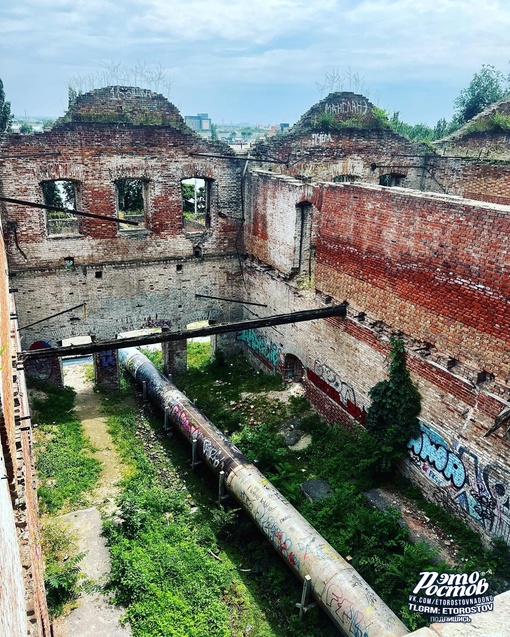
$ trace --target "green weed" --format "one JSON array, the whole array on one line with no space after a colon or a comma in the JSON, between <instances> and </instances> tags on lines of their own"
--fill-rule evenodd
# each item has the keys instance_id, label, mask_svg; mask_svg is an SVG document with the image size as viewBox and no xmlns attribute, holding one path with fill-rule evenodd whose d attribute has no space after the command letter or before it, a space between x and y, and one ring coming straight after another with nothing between
<instances>
[{"instance_id":1,"label":"green weed","mask_svg":"<svg viewBox=\"0 0 510 637\"><path fill-rule=\"evenodd\" d=\"M74 411L74 391L69 388L59 388L47 385L38 384L38 388L45 392L45 398L35 398L32 402L32 413L39 426L35 451L36 462L40 486L38 490L39 503L41 511L52 513L65 509L69 510L77 504L81 505L85 503L86 493L91 490L100 475L101 463L92 457L93 447L83 434L82 426Z\"/></svg>"},{"instance_id":2,"label":"green weed","mask_svg":"<svg viewBox=\"0 0 510 637\"><path fill-rule=\"evenodd\" d=\"M239 527L238 514L220 511L211 505L210 492L203 493L203 485L197 476L186 476L186 483L177 475L189 454L189 448L181 448L175 440L167 444L162 473L158 474L154 464L148 460L136 432L152 436L161 424L148 422L142 413L129 405L123 392L103 394L105 408L111 415L108 420L110 432L128 468L128 476L124 481L116 521L105 524L105 532L110 546L112 565L110 586L118 602L126 607L126 620L130 622L134 637L155 637L163 634L179 637L243 637L250 634L259 637L283 637L287 633L273 627L260 609L253 582L247 582L237 574L236 564L242 563L247 558L237 556L233 562L221 540ZM172 456L177 456L177 467L173 467ZM294 602L300 595L296 592Z\"/></svg>"},{"instance_id":3,"label":"green weed","mask_svg":"<svg viewBox=\"0 0 510 637\"><path fill-rule=\"evenodd\" d=\"M68 606L77 599L80 591L80 581L82 577L79 565L86 553L77 553L75 540L68 528L60 521L56 519L47 520L41 524L41 538L45 564L45 574L44 579L49 612L53 618L61 615Z\"/></svg>"},{"instance_id":4,"label":"green weed","mask_svg":"<svg viewBox=\"0 0 510 637\"><path fill-rule=\"evenodd\" d=\"M205 341L187 340L187 362L188 368L195 368L199 369L205 366L210 361L211 353L211 345L210 340Z\"/></svg>"}]
</instances>

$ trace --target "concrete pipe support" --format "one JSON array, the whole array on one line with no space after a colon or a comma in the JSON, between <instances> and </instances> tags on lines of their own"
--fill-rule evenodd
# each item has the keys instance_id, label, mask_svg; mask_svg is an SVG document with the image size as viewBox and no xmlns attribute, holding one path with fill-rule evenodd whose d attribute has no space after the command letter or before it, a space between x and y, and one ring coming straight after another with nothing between
<instances>
[{"instance_id":1,"label":"concrete pipe support","mask_svg":"<svg viewBox=\"0 0 510 637\"><path fill-rule=\"evenodd\" d=\"M298 577L302 580L309 575L312 595L343 634L358 637L400 637L409 633L404 625L346 560L341 557L333 548L230 441L136 348L119 349L119 360L140 384L145 383L147 395L167 413L167 420L177 427L191 443L195 438L199 456L216 473L224 472L226 488L239 503Z\"/></svg>"}]
</instances>

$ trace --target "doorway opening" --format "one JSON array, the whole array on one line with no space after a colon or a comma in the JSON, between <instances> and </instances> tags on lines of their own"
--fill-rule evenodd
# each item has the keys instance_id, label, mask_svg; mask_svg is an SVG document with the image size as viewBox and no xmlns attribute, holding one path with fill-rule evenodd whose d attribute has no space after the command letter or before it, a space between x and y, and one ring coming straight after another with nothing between
<instances>
[{"instance_id":1,"label":"doorway opening","mask_svg":"<svg viewBox=\"0 0 510 637\"><path fill-rule=\"evenodd\" d=\"M303 378L304 372L304 367L300 359L295 356L291 354L286 354L284 360L284 380L290 382L301 382Z\"/></svg>"},{"instance_id":2,"label":"doorway opening","mask_svg":"<svg viewBox=\"0 0 510 637\"><path fill-rule=\"evenodd\" d=\"M215 337L204 336L186 339L186 350L187 368L190 369L194 368L197 369L202 367L210 361L213 351L213 346L212 339ZM185 327L188 329L198 329L206 327L211 323L207 320L192 322Z\"/></svg>"}]
</instances>

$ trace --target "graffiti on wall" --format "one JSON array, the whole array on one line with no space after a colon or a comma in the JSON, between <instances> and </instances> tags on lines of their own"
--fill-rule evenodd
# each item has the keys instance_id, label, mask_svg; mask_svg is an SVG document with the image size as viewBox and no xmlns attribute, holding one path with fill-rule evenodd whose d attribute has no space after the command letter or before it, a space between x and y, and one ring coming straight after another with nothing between
<instances>
[{"instance_id":1,"label":"graffiti on wall","mask_svg":"<svg viewBox=\"0 0 510 637\"><path fill-rule=\"evenodd\" d=\"M438 433L426 424L420 423L420 435L408 443L411 460L426 476L437 487L432 495L436 502L457 516L474 520L490 535L503 537L506 541L510 541L510 472L494 461L484 464L474 451L455 440L450 444Z\"/></svg>"},{"instance_id":2,"label":"graffiti on wall","mask_svg":"<svg viewBox=\"0 0 510 637\"><path fill-rule=\"evenodd\" d=\"M146 98L151 97L151 90L135 87L111 86L110 89L110 98L116 100L132 97L137 97Z\"/></svg>"},{"instance_id":3,"label":"graffiti on wall","mask_svg":"<svg viewBox=\"0 0 510 637\"><path fill-rule=\"evenodd\" d=\"M249 330L243 330L236 333L236 340L242 341L246 343L248 347L265 359L275 368L277 367L280 362L282 355L282 351L280 347L269 339L266 335L255 329L251 329Z\"/></svg>"},{"instance_id":4,"label":"graffiti on wall","mask_svg":"<svg viewBox=\"0 0 510 637\"><path fill-rule=\"evenodd\" d=\"M51 378L53 370L53 366L55 361L49 358L44 359L32 359L25 362L25 367L27 375L44 381ZM48 342L39 340L30 345L29 350L46 349L52 347Z\"/></svg>"},{"instance_id":5,"label":"graffiti on wall","mask_svg":"<svg viewBox=\"0 0 510 637\"><path fill-rule=\"evenodd\" d=\"M106 350L101 352L100 351L99 361L100 367L105 368L111 368L116 366L116 353L112 350Z\"/></svg>"},{"instance_id":6,"label":"graffiti on wall","mask_svg":"<svg viewBox=\"0 0 510 637\"><path fill-rule=\"evenodd\" d=\"M140 329L153 328L171 328L173 322L169 319L163 318L158 318L157 313L154 319L150 315L145 319L141 325Z\"/></svg>"},{"instance_id":7,"label":"graffiti on wall","mask_svg":"<svg viewBox=\"0 0 510 637\"><path fill-rule=\"evenodd\" d=\"M311 137L311 141L313 145L319 145L323 144L327 142L333 142L333 139L330 133L321 132L319 133L312 133Z\"/></svg>"},{"instance_id":8,"label":"graffiti on wall","mask_svg":"<svg viewBox=\"0 0 510 637\"><path fill-rule=\"evenodd\" d=\"M357 404L355 392L351 386L339 378L336 372L328 366L315 360L314 370L307 368L307 377L311 382L356 420L363 424L366 424L366 412L363 406Z\"/></svg>"},{"instance_id":9,"label":"graffiti on wall","mask_svg":"<svg viewBox=\"0 0 510 637\"><path fill-rule=\"evenodd\" d=\"M335 103L327 103L324 107L324 112L335 115L344 114L360 114L365 115L368 111L368 102L364 99L345 99Z\"/></svg>"}]
</instances>

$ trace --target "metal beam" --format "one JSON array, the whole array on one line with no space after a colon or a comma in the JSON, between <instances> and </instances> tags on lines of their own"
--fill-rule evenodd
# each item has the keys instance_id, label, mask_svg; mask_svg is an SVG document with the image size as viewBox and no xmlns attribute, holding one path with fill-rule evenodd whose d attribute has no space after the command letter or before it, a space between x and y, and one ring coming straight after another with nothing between
<instances>
[{"instance_id":1,"label":"metal beam","mask_svg":"<svg viewBox=\"0 0 510 637\"><path fill-rule=\"evenodd\" d=\"M82 356L105 350L115 350L128 347L134 347L199 337L259 328L307 321L331 317L345 317L347 312L347 301L339 305L320 309L308 310L238 322L214 325L203 328L173 332L165 332L149 334L141 336L106 340L78 345L65 346L35 350L23 351L18 355L21 360L25 361L56 356Z\"/></svg>"},{"instance_id":2,"label":"metal beam","mask_svg":"<svg viewBox=\"0 0 510 637\"><path fill-rule=\"evenodd\" d=\"M82 307L86 306L86 303L81 303L81 304L74 306L70 308L57 313L51 315L39 320L27 325L18 328L18 331L24 330L29 328L33 326L51 319L66 313L73 311Z\"/></svg>"},{"instance_id":3,"label":"metal beam","mask_svg":"<svg viewBox=\"0 0 510 637\"><path fill-rule=\"evenodd\" d=\"M233 299L222 297L207 295L196 293L195 296L197 298L204 298L218 300L246 305L262 307L267 307L267 304L263 304L259 303L243 301L244 300Z\"/></svg>"},{"instance_id":4,"label":"metal beam","mask_svg":"<svg viewBox=\"0 0 510 637\"><path fill-rule=\"evenodd\" d=\"M73 215L99 219L119 224L124 224L138 226L137 222L132 221L125 219L121 219L117 217L113 217L80 211L73 209L32 202L11 198L4 197L0 196L0 201L10 203L16 205L21 205L41 209L67 213Z\"/></svg>"},{"instance_id":5,"label":"metal beam","mask_svg":"<svg viewBox=\"0 0 510 637\"><path fill-rule=\"evenodd\" d=\"M213 158L224 159L228 159L247 162L252 161L262 163L269 163L286 164L289 163L283 160L267 159L263 159L254 157L250 157L241 155L219 155L204 153L189 153L193 156Z\"/></svg>"}]
</instances>

